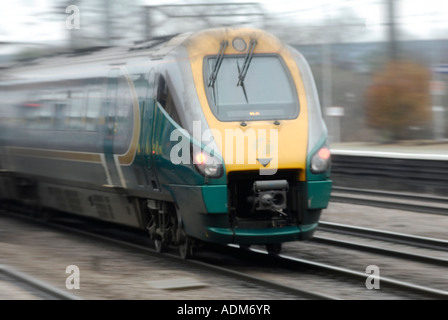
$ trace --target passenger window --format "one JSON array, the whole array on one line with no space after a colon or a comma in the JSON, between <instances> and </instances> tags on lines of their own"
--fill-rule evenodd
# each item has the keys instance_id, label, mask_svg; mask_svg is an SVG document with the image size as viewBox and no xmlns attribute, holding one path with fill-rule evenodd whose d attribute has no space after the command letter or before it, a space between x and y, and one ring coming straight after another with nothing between
<instances>
[{"instance_id":1,"label":"passenger window","mask_svg":"<svg viewBox=\"0 0 448 320\"><path fill-rule=\"evenodd\" d=\"M164 78L160 74L158 81L157 96L157 100L170 116L177 124L181 125L180 118L176 107L170 90Z\"/></svg>"},{"instance_id":2,"label":"passenger window","mask_svg":"<svg viewBox=\"0 0 448 320\"><path fill-rule=\"evenodd\" d=\"M98 131L98 122L101 110L101 95L99 90L93 90L88 92L87 101L86 127L87 132L88 131Z\"/></svg>"},{"instance_id":3,"label":"passenger window","mask_svg":"<svg viewBox=\"0 0 448 320\"><path fill-rule=\"evenodd\" d=\"M125 152L131 141L132 136L133 124L133 99L131 95L131 89L128 82L126 77L121 73L118 79L118 84L116 100L117 105L116 106L115 129L115 142L114 144L115 152L119 153L121 152Z\"/></svg>"},{"instance_id":4,"label":"passenger window","mask_svg":"<svg viewBox=\"0 0 448 320\"><path fill-rule=\"evenodd\" d=\"M71 92L70 97L70 101L71 101L68 115L69 121L69 129L74 130L84 130L85 124L85 107L84 98L85 96L83 92L79 91L74 91L76 92Z\"/></svg>"},{"instance_id":5,"label":"passenger window","mask_svg":"<svg viewBox=\"0 0 448 320\"><path fill-rule=\"evenodd\" d=\"M41 97L37 94L33 94L28 97L27 101L23 104L23 108L20 111L19 117L23 119L24 123L22 124L25 128L32 129L37 129L38 125L41 105Z\"/></svg>"},{"instance_id":6,"label":"passenger window","mask_svg":"<svg viewBox=\"0 0 448 320\"><path fill-rule=\"evenodd\" d=\"M65 129L65 125L67 112L68 100L67 98L68 96L66 92L59 92L61 93L57 93L55 97L54 112L53 126L55 130L61 130Z\"/></svg>"},{"instance_id":7,"label":"passenger window","mask_svg":"<svg viewBox=\"0 0 448 320\"><path fill-rule=\"evenodd\" d=\"M145 99L149 88L148 76L142 73L137 75L132 78L134 84L135 90L139 99Z\"/></svg>"},{"instance_id":8,"label":"passenger window","mask_svg":"<svg viewBox=\"0 0 448 320\"><path fill-rule=\"evenodd\" d=\"M53 125L53 114L52 114L54 106L55 101L55 97L53 93L46 93L41 96L41 101L38 113L37 129L46 130L52 129Z\"/></svg>"}]
</instances>

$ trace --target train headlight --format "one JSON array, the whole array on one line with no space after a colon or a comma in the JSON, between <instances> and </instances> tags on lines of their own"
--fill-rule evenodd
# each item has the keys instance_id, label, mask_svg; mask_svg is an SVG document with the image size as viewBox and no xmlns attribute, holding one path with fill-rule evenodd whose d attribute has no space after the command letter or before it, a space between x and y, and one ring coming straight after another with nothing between
<instances>
[{"instance_id":1,"label":"train headlight","mask_svg":"<svg viewBox=\"0 0 448 320\"><path fill-rule=\"evenodd\" d=\"M322 173L326 171L327 171L330 166L331 160L331 155L330 150L326 147L322 147L324 148L319 149L319 151L312 156L310 168L312 173Z\"/></svg>"},{"instance_id":2,"label":"train headlight","mask_svg":"<svg viewBox=\"0 0 448 320\"><path fill-rule=\"evenodd\" d=\"M221 161L215 157L204 151L194 154L194 163L199 172L203 175L207 177L215 178L219 178L223 173L223 169Z\"/></svg>"}]
</instances>

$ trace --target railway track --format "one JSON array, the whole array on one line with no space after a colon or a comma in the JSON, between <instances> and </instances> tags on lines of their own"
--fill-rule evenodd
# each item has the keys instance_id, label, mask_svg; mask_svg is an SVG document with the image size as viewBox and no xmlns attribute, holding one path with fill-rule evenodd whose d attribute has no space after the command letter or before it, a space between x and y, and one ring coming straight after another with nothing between
<instances>
[{"instance_id":1,"label":"railway track","mask_svg":"<svg viewBox=\"0 0 448 320\"><path fill-rule=\"evenodd\" d=\"M313 239L314 242L353 249L368 252L421 262L444 267L448 266L448 258L413 252L413 250L407 251L400 250L387 247L387 243L399 244L405 245L414 248L414 247L435 250L445 253L448 252L448 241L444 240L392 232L388 231L365 228L329 222L321 221L319 225L319 230L330 234L330 236L316 235ZM357 241L342 239L335 239L331 234L341 234L362 238L372 239L387 242L381 246L377 244L367 244Z\"/></svg>"},{"instance_id":2,"label":"railway track","mask_svg":"<svg viewBox=\"0 0 448 320\"><path fill-rule=\"evenodd\" d=\"M322 293L317 290L308 290L275 280L268 280L272 275L263 276L255 275L250 271L254 262L263 264L267 266L276 268L280 266L290 270L304 269L312 273L318 271L320 276L327 277L337 276L339 282L346 283L347 279L353 280L363 285L366 281L367 275L364 273L317 262L305 259L301 259L285 255L271 256L264 250L246 248L242 250L238 247L234 246L229 246L231 258L236 256L239 259L244 259L245 264L242 268L224 267L222 263L222 258L217 262L208 263L208 258L201 258L210 252L206 252L201 256L194 260L184 260L179 258L177 254L165 253L164 256L177 262L185 263L189 267L198 267L237 279L251 283L272 290L276 290L293 295L301 299L312 299L339 300L337 294L334 295ZM395 290L393 294L402 295L406 295L410 294L420 298L437 299L448 299L448 292L414 284L382 277L381 282L384 288ZM124 246L148 253L159 255L154 249L148 247L146 243L143 245L129 238L125 240L118 238L114 235L99 235L103 239ZM210 245L213 252L226 252L227 248L223 250L221 246L217 245ZM98 235L83 231L82 232L89 236L98 237ZM79 232L69 227L69 231ZM146 242L146 238L142 240Z\"/></svg>"},{"instance_id":3,"label":"railway track","mask_svg":"<svg viewBox=\"0 0 448 320\"><path fill-rule=\"evenodd\" d=\"M71 217L68 219L38 220L22 213L13 213L9 210L0 213L13 218L17 218L47 228L49 227L59 231L97 240L133 251L160 258L168 259L174 263L183 265L184 268L196 268L221 275L256 286L260 287L260 290L269 290L283 293L295 299L332 300L336 298L311 290L306 290L288 285L265 279L232 269L223 267L218 264L212 264L199 260L187 260L180 258L176 250L169 250L163 253L159 253L155 248L149 244L149 239L146 233L142 234L128 229L96 221L94 222L88 220L86 224L83 218Z\"/></svg>"},{"instance_id":4,"label":"railway track","mask_svg":"<svg viewBox=\"0 0 448 320\"><path fill-rule=\"evenodd\" d=\"M168 248L168 252L160 253L154 248L148 245L148 239L146 234L140 236L126 231L115 233L111 228L105 232L97 229L93 232L79 229L74 227L57 223L51 223L51 226L63 229L63 230L110 242L123 247L159 257L163 257L184 265L188 268L194 267L212 272L256 285L269 290L273 290L282 292L286 294L291 295L298 299L308 299L331 300L337 299L331 296L323 294L313 290L306 290L299 288L254 276L244 272L240 272L234 269L226 268L218 264L211 264L197 259L191 260L187 260L180 258L176 250L173 250L177 253L171 253Z\"/></svg>"},{"instance_id":5,"label":"railway track","mask_svg":"<svg viewBox=\"0 0 448 320\"><path fill-rule=\"evenodd\" d=\"M80 300L80 298L74 295L69 294L66 292L19 271L11 267L4 265L0 265L0 280L3 290L0 294L4 300L10 300L22 299L29 300L34 299L53 300Z\"/></svg>"},{"instance_id":6,"label":"railway track","mask_svg":"<svg viewBox=\"0 0 448 320\"><path fill-rule=\"evenodd\" d=\"M330 294L316 289L323 280L336 283L329 285L336 288L347 287L350 281L355 288L351 298L359 299L356 290L366 290L364 285L368 276L364 273L314 261L285 255L271 256L262 250L254 249L243 249L232 247L227 247L223 250L231 250L229 257L227 252L225 258L221 257L210 260L209 256L221 251L218 247L213 246L212 251L204 253L194 260L181 260L176 254L164 253L163 258L173 259L178 263L185 263L187 267L201 268L256 285L264 288L289 294L299 299L343 299L350 298L350 293L342 297L338 297L338 290ZM63 230L106 241L134 250L160 256L154 249L148 247L147 238L121 231L117 232L109 228L105 233L97 226L91 231L87 231L85 227L80 228L58 222L52 222L51 226ZM448 299L448 291L440 290L383 277L381 279L382 289L380 294L392 295L396 300L405 297L435 299ZM304 281L300 280L294 281L296 277L314 278L316 282L306 286L301 285ZM288 272L279 274L288 274L287 279L279 280L274 270L278 270L283 267ZM234 256L238 258L233 262L225 263L226 259L234 260ZM261 266L266 266L260 271L255 271Z\"/></svg>"},{"instance_id":7,"label":"railway track","mask_svg":"<svg viewBox=\"0 0 448 320\"><path fill-rule=\"evenodd\" d=\"M419 247L437 250L448 251L448 240L439 239L412 235L381 230L361 227L350 225L336 223L324 221L319 221L319 230L321 230L339 233L373 239L386 241L404 244Z\"/></svg>"},{"instance_id":8,"label":"railway track","mask_svg":"<svg viewBox=\"0 0 448 320\"><path fill-rule=\"evenodd\" d=\"M446 154L405 153L381 151L353 150L337 150L332 150L332 179L340 186L363 189L371 189L407 192L425 194L429 193L443 196L447 194L448 188L448 158Z\"/></svg>"},{"instance_id":9,"label":"railway track","mask_svg":"<svg viewBox=\"0 0 448 320\"><path fill-rule=\"evenodd\" d=\"M333 274L344 279L353 279L360 283L364 283L367 277L365 273L317 262L285 255L281 255L274 257L269 258L280 260L278 262L283 264L287 263L290 267L294 265L300 266L304 266L321 271L327 274ZM414 284L385 277L380 278L383 290L397 290L398 294L402 293L407 294L409 293L418 295L420 297L434 299L448 299L448 291L440 290L424 286ZM251 249L253 253L267 255L269 254L262 250Z\"/></svg>"},{"instance_id":10,"label":"railway track","mask_svg":"<svg viewBox=\"0 0 448 320\"><path fill-rule=\"evenodd\" d=\"M434 214L448 215L448 198L439 196L421 195L423 194L396 192L342 187L333 187L330 201L380 207L391 209L395 209Z\"/></svg>"}]
</instances>

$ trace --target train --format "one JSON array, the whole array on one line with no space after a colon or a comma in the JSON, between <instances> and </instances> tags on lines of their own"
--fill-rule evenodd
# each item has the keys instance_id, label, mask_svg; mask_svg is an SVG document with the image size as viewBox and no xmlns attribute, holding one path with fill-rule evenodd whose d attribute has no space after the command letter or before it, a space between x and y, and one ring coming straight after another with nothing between
<instances>
[{"instance_id":1,"label":"train","mask_svg":"<svg viewBox=\"0 0 448 320\"><path fill-rule=\"evenodd\" d=\"M159 253L176 246L182 258L192 258L203 243L232 244L246 248L252 245L263 245L270 254L280 254L283 243L311 239L317 227L322 210L327 207L331 191L331 156L315 83L307 61L301 53L264 30L224 27L155 38L125 47L100 47L71 51L12 64L0 69L0 198L2 202L20 202L39 212L62 212L97 219L146 231Z\"/></svg>"}]
</instances>

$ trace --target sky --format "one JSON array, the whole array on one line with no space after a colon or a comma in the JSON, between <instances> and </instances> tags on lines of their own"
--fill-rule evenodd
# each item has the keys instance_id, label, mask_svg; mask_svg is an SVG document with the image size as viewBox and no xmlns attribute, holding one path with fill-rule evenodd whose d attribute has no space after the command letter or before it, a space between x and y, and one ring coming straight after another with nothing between
<instances>
[{"instance_id":1,"label":"sky","mask_svg":"<svg viewBox=\"0 0 448 320\"><path fill-rule=\"evenodd\" d=\"M67 40L67 31L65 27L64 11L59 16L49 14L55 0L21 0L9 1L3 0L0 6L0 42L27 42L43 44L54 44ZM329 21L336 16L349 9L354 10L359 17L363 19L366 30L373 35L377 32L377 37L384 33L384 26L386 22L384 14L384 4L386 0L315 0L311 1L297 0L232 0L236 2L258 2L263 5L267 12L281 19L287 19L310 24L321 24ZM397 0L397 21L406 29L406 33L421 38L440 37L443 29L448 30L448 0ZM140 0L140 2L150 5L173 3L184 3L190 1ZM203 0L191 1L198 3L211 2ZM0 53L6 50L5 46L0 46ZM216 0L216 2L223 2L223 0Z\"/></svg>"}]
</instances>

